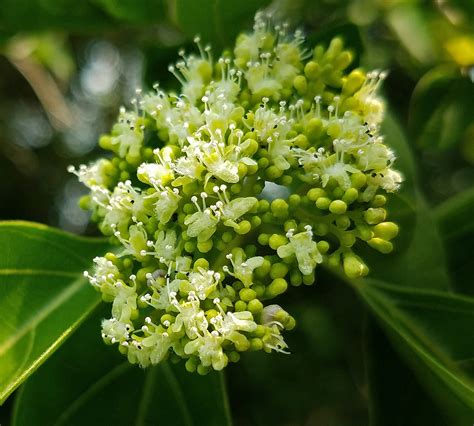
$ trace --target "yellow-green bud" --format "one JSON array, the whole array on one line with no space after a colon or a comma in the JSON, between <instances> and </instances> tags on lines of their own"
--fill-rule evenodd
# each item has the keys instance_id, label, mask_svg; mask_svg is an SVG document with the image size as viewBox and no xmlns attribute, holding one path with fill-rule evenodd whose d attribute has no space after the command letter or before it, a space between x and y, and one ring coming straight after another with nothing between
<instances>
[{"instance_id":1,"label":"yellow-green bud","mask_svg":"<svg viewBox=\"0 0 474 426\"><path fill-rule=\"evenodd\" d=\"M287 282L285 279L281 278L276 278L278 279L274 279L266 289L265 294L265 296L269 298L273 298L283 293L287 290L288 286Z\"/></svg>"},{"instance_id":2,"label":"yellow-green bud","mask_svg":"<svg viewBox=\"0 0 474 426\"><path fill-rule=\"evenodd\" d=\"M332 213L340 215L340 214L344 214L347 210L347 205L344 201L340 200L335 200L331 202L329 206L329 211Z\"/></svg>"},{"instance_id":3,"label":"yellow-green bud","mask_svg":"<svg viewBox=\"0 0 474 426\"><path fill-rule=\"evenodd\" d=\"M399 228L398 225L392 222L383 222L374 226L373 229L374 232L376 237L379 237L385 240L390 240L394 238L398 235Z\"/></svg>"},{"instance_id":4,"label":"yellow-green bud","mask_svg":"<svg viewBox=\"0 0 474 426\"><path fill-rule=\"evenodd\" d=\"M249 302L254 299L256 298L256 292L252 289L248 288L244 288L239 291L239 298L245 302Z\"/></svg>"},{"instance_id":5,"label":"yellow-green bud","mask_svg":"<svg viewBox=\"0 0 474 426\"><path fill-rule=\"evenodd\" d=\"M373 248L384 254L387 254L393 251L393 244L389 241L387 241L381 238L376 237L369 240L367 243Z\"/></svg>"},{"instance_id":6,"label":"yellow-green bud","mask_svg":"<svg viewBox=\"0 0 474 426\"><path fill-rule=\"evenodd\" d=\"M364 212L364 218L367 223L371 225L379 224L380 223L384 221L386 217L386 213L385 209L381 208L370 208Z\"/></svg>"},{"instance_id":7,"label":"yellow-green bud","mask_svg":"<svg viewBox=\"0 0 474 426\"><path fill-rule=\"evenodd\" d=\"M367 275L368 271L367 266L363 263L359 257L353 254L348 254L343 256L343 266L345 274L350 278L358 278Z\"/></svg>"}]
</instances>

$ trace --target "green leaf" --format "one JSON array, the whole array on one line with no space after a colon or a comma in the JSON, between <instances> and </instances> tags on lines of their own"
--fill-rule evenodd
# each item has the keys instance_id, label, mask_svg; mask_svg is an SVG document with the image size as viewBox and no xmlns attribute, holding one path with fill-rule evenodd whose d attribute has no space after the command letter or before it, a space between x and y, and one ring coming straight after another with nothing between
<instances>
[{"instance_id":1,"label":"green leaf","mask_svg":"<svg viewBox=\"0 0 474 426\"><path fill-rule=\"evenodd\" d=\"M120 21L135 23L156 23L163 19L165 15L165 6L163 0L94 0L94 2L102 6L105 11L113 17Z\"/></svg>"},{"instance_id":2,"label":"green leaf","mask_svg":"<svg viewBox=\"0 0 474 426\"><path fill-rule=\"evenodd\" d=\"M86 32L92 30L101 30L112 27L113 20L98 7L85 0L79 2L72 0L3 0L0 9L0 31L6 32L27 31L53 30L57 29L78 32Z\"/></svg>"},{"instance_id":3,"label":"green leaf","mask_svg":"<svg viewBox=\"0 0 474 426\"><path fill-rule=\"evenodd\" d=\"M0 9L0 32L36 31L53 30L63 30L75 33L82 33L94 31L117 30L117 26L121 24L151 24L159 22L166 16L164 0L84 0L80 2L72 0L3 0Z\"/></svg>"},{"instance_id":4,"label":"green leaf","mask_svg":"<svg viewBox=\"0 0 474 426\"><path fill-rule=\"evenodd\" d=\"M470 295L474 295L474 285L472 281L472 270L474 263L474 188L465 191L449 199L437 207L435 211L435 216L446 250L450 271L454 278L453 280L455 288Z\"/></svg>"},{"instance_id":5,"label":"green leaf","mask_svg":"<svg viewBox=\"0 0 474 426\"><path fill-rule=\"evenodd\" d=\"M369 265L371 277L381 279L389 277L391 282L405 286L446 289L450 286L442 243L431 212L418 188L413 155L405 137L393 116L389 114L384 121L382 129L387 145L394 149L397 157L394 167L402 172L404 179L400 191L389 196L388 211L388 220L396 222L400 228L399 236L394 240L395 250L389 255L380 254L362 245L358 251Z\"/></svg>"},{"instance_id":6,"label":"green leaf","mask_svg":"<svg viewBox=\"0 0 474 426\"><path fill-rule=\"evenodd\" d=\"M67 342L26 383L20 391L15 403L13 426L31 426L31 419L35 419L36 424L77 426L86 424L92 426L112 425L121 426L161 424L166 425L185 426L206 424L212 426L231 425L231 421L223 374L215 372L202 376L186 372L183 363L174 366L168 362L152 368L143 369L131 364L113 347L105 345L100 336L100 321L109 311L109 306L104 305L96 314L91 316Z\"/></svg>"},{"instance_id":7,"label":"green leaf","mask_svg":"<svg viewBox=\"0 0 474 426\"><path fill-rule=\"evenodd\" d=\"M401 2L387 9L386 19L388 26L393 32L404 49L417 61L423 64L430 64L437 59L437 49L430 31L426 14L422 5L419 5L415 2Z\"/></svg>"},{"instance_id":8,"label":"green leaf","mask_svg":"<svg viewBox=\"0 0 474 426\"><path fill-rule=\"evenodd\" d=\"M74 331L84 318L98 305L100 298L83 277L83 271L90 267L94 256L105 252L108 246L103 240L77 237L42 225L24 222L0 222L0 313L0 404L57 349Z\"/></svg>"},{"instance_id":9,"label":"green leaf","mask_svg":"<svg viewBox=\"0 0 474 426\"><path fill-rule=\"evenodd\" d=\"M221 0L203 0L199 1L191 0L169 0L172 19L177 25L187 36L192 38L196 35L200 35L204 42L210 42L214 44L214 47L228 47L232 43L239 32L251 29L254 15L260 9L268 4L269 0L243 0L238 2L234 2Z\"/></svg>"},{"instance_id":10,"label":"green leaf","mask_svg":"<svg viewBox=\"0 0 474 426\"><path fill-rule=\"evenodd\" d=\"M414 370L418 379L452 418L452 425L471 424L474 413L474 384L472 379L474 370L474 299L445 292L401 287L373 280L365 280L353 283L359 294L375 315L397 349Z\"/></svg>"},{"instance_id":11,"label":"green leaf","mask_svg":"<svg viewBox=\"0 0 474 426\"><path fill-rule=\"evenodd\" d=\"M364 351L366 366L369 407L370 426L410 426L415 425L450 426L449 419L445 419L445 414L421 386L414 374L404 360L402 360L373 318L369 317L367 322L364 335Z\"/></svg>"},{"instance_id":12,"label":"green leaf","mask_svg":"<svg viewBox=\"0 0 474 426\"><path fill-rule=\"evenodd\" d=\"M443 66L432 69L421 78L415 89L410 103L409 122L411 132L416 139L419 146L426 148L434 148L444 150L455 147L462 142L464 133L472 122L472 111L474 107L474 84L469 78L461 76L457 68Z\"/></svg>"}]
</instances>

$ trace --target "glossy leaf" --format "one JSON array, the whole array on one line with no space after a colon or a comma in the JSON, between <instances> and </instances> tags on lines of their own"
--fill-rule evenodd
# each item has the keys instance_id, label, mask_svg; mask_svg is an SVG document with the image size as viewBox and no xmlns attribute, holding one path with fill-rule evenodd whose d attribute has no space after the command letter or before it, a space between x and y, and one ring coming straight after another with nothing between
<instances>
[{"instance_id":1,"label":"glossy leaf","mask_svg":"<svg viewBox=\"0 0 474 426\"><path fill-rule=\"evenodd\" d=\"M395 167L402 172L404 179L400 191L389 196L388 211L388 219L397 223L400 228L399 234L394 241L395 248L394 252L388 255L378 253L363 246L359 248L371 270L370 277L380 279L385 279L390 276L390 282L406 286L445 289L450 286L442 243L431 212L418 188L413 156L411 149L404 135L399 126L392 116L388 115L384 121L382 129L387 145L393 148L397 156Z\"/></svg>"},{"instance_id":2,"label":"glossy leaf","mask_svg":"<svg viewBox=\"0 0 474 426\"><path fill-rule=\"evenodd\" d=\"M458 194L437 207L435 211L435 215L446 250L450 271L453 275L455 279L453 281L457 289L471 295L474 294L474 285L472 281L472 270L474 263L474 188Z\"/></svg>"},{"instance_id":3,"label":"glossy leaf","mask_svg":"<svg viewBox=\"0 0 474 426\"><path fill-rule=\"evenodd\" d=\"M183 426L198 425L223 426L231 424L223 373L212 373L204 377L186 372L183 363L176 365L165 363L153 368L143 369L129 363L115 348L105 345L100 336L100 320L108 314L109 306L105 306L89 319L80 328L22 388L15 404L13 426L26 426L31 424L31 418L35 419L36 424L77 426L86 424L91 426L112 424L117 426L146 425L157 424Z\"/></svg>"},{"instance_id":4,"label":"glossy leaf","mask_svg":"<svg viewBox=\"0 0 474 426\"><path fill-rule=\"evenodd\" d=\"M451 417L453 424L460 425L472 420L474 413L474 384L473 380L474 364L474 299L445 292L432 291L396 286L373 280L365 280L353 284L359 294L375 315L395 346L413 368L419 380Z\"/></svg>"},{"instance_id":5,"label":"glossy leaf","mask_svg":"<svg viewBox=\"0 0 474 426\"><path fill-rule=\"evenodd\" d=\"M108 245L101 239L81 238L38 224L23 222L0 222L0 403L47 359L73 332L85 317L98 305L100 298L83 277L83 271L91 266L93 257L106 251Z\"/></svg>"},{"instance_id":6,"label":"glossy leaf","mask_svg":"<svg viewBox=\"0 0 474 426\"><path fill-rule=\"evenodd\" d=\"M246 0L238 2L234 2L219 0L204 0L200 1L190 0L172 0L169 2L172 18L183 32L189 37L200 35L204 41L213 43L214 47L228 47L240 31L244 28L251 28L251 24L256 11L269 4L269 0Z\"/></svg>"}]
</instances>

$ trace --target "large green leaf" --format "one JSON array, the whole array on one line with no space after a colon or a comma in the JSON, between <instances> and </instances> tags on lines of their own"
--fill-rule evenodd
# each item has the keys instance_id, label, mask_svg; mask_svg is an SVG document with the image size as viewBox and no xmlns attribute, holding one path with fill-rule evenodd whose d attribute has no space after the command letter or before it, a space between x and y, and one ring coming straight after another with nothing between
<instances>
[{"instance_id":1,"label":"large green leaf","mask_svg":"<svg viewBox=\"0 0 474 426\"><path fill-rule=\"evenodd\" d=\"M367 425L366 399L363 388L363 359L360 345L362 329L360 319L364 313L364 308L350 288L321 269L318 273L318 283L313 286L292 287L281 299L282 306L296 318L297 327L284 335L291 354L274 353L268 354L257 352L243 354L239 362L228 369L231 395L236 395L233 400L236 424L257 426L320 425L344 426Z\"/></svg>"},{"instance_id":2,"label":"large green leaf","mask_svg":"<svg viewBox=\"0 0 474 426\"><path fill-rule=\"evenodd\" d=\"M395 167L402 172L404 179L400 191L390 196L388 206L388 219L397 223L400 227L399 236L394 240L395 250L391 255L380 254L362 245L358 251L368 263L371 270L370 277L384 280L390 276L390 282L406 286L445 289L449 288L449 282L442 243L431 212L418 188L414 159L409 145L402 131L392 115L388 115L384 121L382 129L387 145L394 149L397 156Z\"/></svg>"},{"instance_id":3,"label":"large green leaf","mask_svg":"<svg viewBox=\"0 0 474 426\"><path fill-rule=\"evenodd\" d=\"M434 402L429 394L421 386L410 368L394 349L391 343L384 334L380 327L373 318L369 317L365 328L364 351L366 365L370 426L414 426L419 425L442 426L450 426L450 419L446 418L442 409Z\"/></svg>"},{"instance_id":4,"label":"large green leaf","mask_svg":"<svg viewBox=\"0 0 474 426\"><path fill-rule=\"evenodd\" d=\"M153 24L159 22L165 15L164 0L83 0L79 2L72 0L1 0L0 5L0 32L13 33L19 31L29 31L62 30L75 33L81 33L93 31L116 30L118 25L131 24Z\"/></svg>"},{"instance_id":5,"label":"large green leaf","mask_svg":"<svg viewBox=\"0 0 474 426\"><path fill-rule=\"evenodd\" d=\"M474 384L473 380L474 364L474 299L445 292L402 287L373 280L365 280L353 283L359 294L376 316L395 346L412 366L419 380L450 416L452 425L470 424L474 416Z\"/></svg>"},{"instance_id":6,"label":"large green leaf","mask_svg":"<svg viewBox=\"0 0 474 426\"><path fill-rule=\"evenodd\" d=\"M114 425L118 426L145 425L170 425L181 426L200 425L221 426L230 425L231 421L223 374L214 372L204 377L186 372L183 363L176 365L165 363L153 368L143 369L129 363L114 347L106 346L100 336L100 319L107 315L108 306L104 306L96 314L91 316L67 342L28 380L20 391L15 403L13 426L29 426L34 418L36 425L64 425L71 426L87 424L91 426Z\"/></svg>"},{"instance_id":7,"label":"large green leaf","mask_svg":"<svg viewBox=\"0 0 474 426\"><path fill-rule=\"evenodd\" d=\"M269 3L269 0L244 0L237 2L218 0L203 0L199 1L191 0L170 0L169 2L172 18L182 31L191 38L199 34L205 42L212 42L215 47L228 47L238 33L246 28L250 29L255 12Z\"/></svg>"},{"instance_id":8,"label":"large green leaf","mask_svg":"<svg viewBox=\"0 0 474 426\"><path fill-rule=\"evenodd\" d=\"M86 0L79 2L72 0L3 0L0 4L0 32L33 31L52 30L57 29L78 32L84 32L92 30L103 30L112 26L113 20L97 6Z\"/></svg>"},{"instance_id":9,"label":"large green leaf","mask_svg":"<svg viewBox=\"0 0 474 426\"><path fill-rule=\"evenodd\" d=\"M465 131L472 122L472 111L474 107L474 83L467 77L462 77L459 70L454 67L440 66L429 71L419 81L415 89L410 103L409 120L411 133L416 139L419 146L426 148L433 148L445 150L454 147L462 142Z\"/></svg>"},{"instance_id":10,"label":"large green leaf","mask_svg":"<svg viewBox=\"0 0 474 426\"><path fill-rule=\"evenodd\" d=\"M102 6L105 11L113 17L120 21L142 24L147 23L158 23L165 15L165 6L163 0L92 0Z\"/></svg>"},{"instance_id":11,"label":"large green leaf","mask_svg":"<svg viewBox=\"0 0 474 426\"><path fill-rule=\"evenodd\" d=\"M91 311L99 304L100 298L83 277L83 271L91 266L93 257L104 252L108 246L103 240L77 237L42 225L23 222L0 222L0 404L4 401L10 393L41 365L65 340Z\"/></svg>"},{"instance_id":12,"label":"large green leaf","mask_svg":"<svg viewBox=\"0 0 474 426\"><path fill-rule=\"evenodd\" d=\"M435 211L435 215L445 246L451 274L453 275L456 289L460 290L470 295L474 294L474 284L472 280L472 270L474 263L474 188L465 191L453 197L437 207Z\"/></svg>"}]
</instances>

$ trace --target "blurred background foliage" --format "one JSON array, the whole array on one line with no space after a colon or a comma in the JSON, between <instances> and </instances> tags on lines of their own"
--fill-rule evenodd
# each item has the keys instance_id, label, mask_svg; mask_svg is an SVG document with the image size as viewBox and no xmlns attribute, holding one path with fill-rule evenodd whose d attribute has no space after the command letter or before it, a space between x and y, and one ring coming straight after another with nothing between
<instances>
[{"instance_id":1,"label":"blurred background foliage","mask_svg":"<svg viewBox=\"0 0 474 426\"><path fill-rule=\"evenodd\" d=\"M120 105L128 105L137 88L149 89L156 81L165 87L175 84L166 67L177 59L178 48L194 49L191 39L197 34L214 45L216 52L231 45L238 32L251 26L255 11L267 6L274 16L304 29L311 43L324 42L339 33L363 67L390 70L383 94L408 137L415 160L419 184L440 229L453 283L457 289L473 295L470 274L474 254L474 119L474 2L470 0L275 0L243 0L236 2L209 0L0 0L0 219L22 219L46 223L76 233L94 234L95 230L76 203L85 190L66 170L67 165L83 163L102 155L96 144L100 135L111 127ZM449 425L448 421L433 406L433 401L370 319L362 325L352 319L364 316L364 310L348 287L323 274L317 287L301 289L290 294L290 312L298 310L299 328L288 336L292 357L251 355L229 369L228 384L236 424L368 425L369 401L371 373L379 381L389 382L392 388L376 398L382 405L389 396L397 401L391 407L392 414L380 422L384 425ZM379 351L368 367L368 343ZM11 402L1 409L0 421L8 419ZM413 417L408 420L400 414L412 411Z\"/></svg>"}]
</instances>

